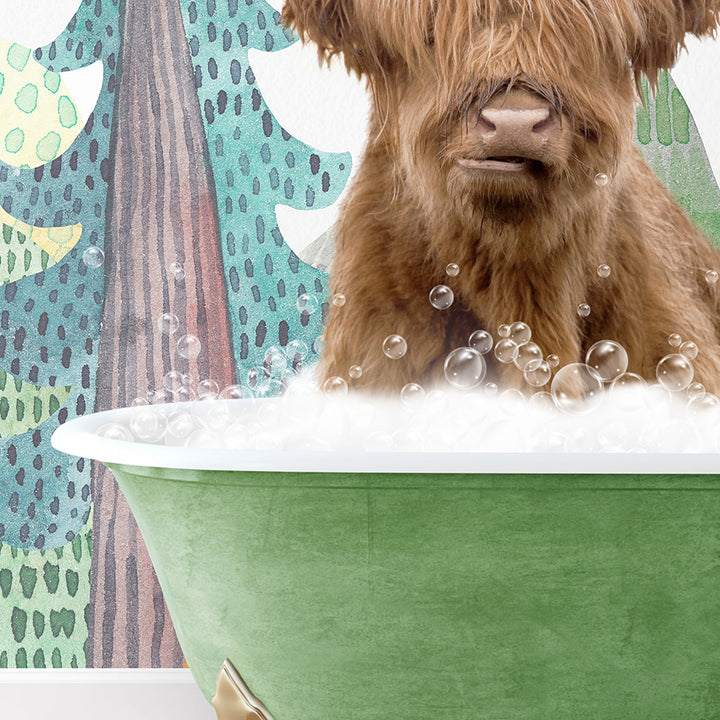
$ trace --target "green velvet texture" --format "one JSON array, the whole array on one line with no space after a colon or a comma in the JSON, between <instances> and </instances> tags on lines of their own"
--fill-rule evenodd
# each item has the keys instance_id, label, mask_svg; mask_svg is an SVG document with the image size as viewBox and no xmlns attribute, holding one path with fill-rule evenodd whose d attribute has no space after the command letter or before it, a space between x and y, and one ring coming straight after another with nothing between
<instances>
[{"instance_id":1,"label":"green velvet texture","mask_svg":"<svg viewBox=\"0 0 720 720\"><path fill-rule=\"evenodd\" d=\"M183 649L202 692L210 699L222 662L227 656L276 720L478 720L645 720L695 720L720 716L720 539L718 479L714 476L378 475L243 473L158 470L113 465L114 472L135 513L159 575Z\"/></svg>"}]
</instances>

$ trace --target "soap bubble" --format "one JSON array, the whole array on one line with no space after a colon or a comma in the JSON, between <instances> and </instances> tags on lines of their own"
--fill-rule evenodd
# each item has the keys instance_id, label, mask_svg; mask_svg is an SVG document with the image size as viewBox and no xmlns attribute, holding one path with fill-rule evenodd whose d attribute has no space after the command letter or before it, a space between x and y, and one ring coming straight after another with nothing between
<instances>
[{"instance_id":1,"label":"soap bubble","mask_svg":"<svg viewBox=\"0 0 720 720\"><path fill-rule=\"evenodd\" d=\"M90 246L83 251L82 259L83 263L89 268L97 268L104 264L105 258L103 250L95 246Z\"/></svg>"},{"instance_id":2,"label":"soap bubble","mask_svg":"<svg viewBox=\"0 0 720 720\"><path fill-rule=\"evenodd\" d=\"M248 398L252 396L248 389L238 384L232 384L227 386L220 392L219 397L222 400L228 400Z\"/></svg>"},{"instance_id":3,"label":"soap bubble","mask_svg":"<svg viewBox=\"0 0 720 720\"><path fill-rule=\"evenodd\" d=\"M164 313L158 318L157 323L159 331L163 334L168 335L174 334L178 330L180 323L179 318L175 315L171 313Z\"/></svg>"},{"instance_id":4,"label":"soap bubble","mask_svg":"<svg viewBox=\"0 0 720 720\"><path fill-rule=\"evenodd\" d=\"M704 392L703 394L692 398L688 404L688 410L691 415L697 415L705 412L709 410L717 410L720 406L720 398L713 394Z\"/></svg>"},{"instance_id":5,"label":"soap bubble","mask_svg":"<svg viewBox=\"0 0 720 720\"><path fill-rule=\"evenodd\" d=\"M185 277L185 272L183 266L178 262L172 262L168 268L171 274L177 282L181 282Z\"/></svg>"},{"instance_id":6,"label":"soap bubble","mask_svg":"<svg viewBox=\"0 0 720 720\"><path fill-rule=\"evenodd\" d=\"M682 343L682 339L680 335L676 333L669 334L668 341L669 345L673 347L679 347Z\"/></svg>"},{"instance_id":7,"label":"soap bubble","mask_svg":"<svg viewBox=\"0 0 720 720\"><path fill-rule=\"evenodd\" d=\"M338 293L332 296L332 302L333 306L338 307L343 307L346 303L346 297L343 293Z\"/></svg>"},{"instance_id":8,"label":"soap bubble","mask_svg":"<svg viewBox=\"0 0 720 720\"><path fill-rule=\"evenodd\" d=\"M610 340L601 340L592 345L586 354L585 363L594 369L599 377L605 382L611 382L625 373L628 367L628 355L625 349L617 342Z\"/></svg>"},{"instance_id":9,"label":"soap bubble","mask_svg":"<svg viewBox=\"0 0 720 720\"><path fill-rule=\"evenodd\" d=\"M168 418L166 436L170 440L181 440L185 438L197 428L193 417L189 412L176 412Z\"/></svg>"},{"instance_id":10,"label":"soap bubble","mask_svg":"<svg viewBox=\"0 0 720 720\"><path fill-rule=\"evenodd\" d=\"M311 349L314 354L319 355L322 351L325 346L325 339L323 334L314 340L311 345Z\"/></svg>"},{"instance_id":11,"label":"soap bubble","mask_svg":"<svg viewBox=\"0 0 720 720\"><path fill-rule=\"evenodd\" d=\"M271 377L267 369L263 366L254 366L246 373L246 382L248 387L255 392L269 382Z\"/></svg>"},{"instance_id":12,"label":"soap bubble","mask_svg":"<svg viewBox=\"0 0 720 720\"><path fill-rule=\"evenodd\" d=\"M495 346L494 353L496 358L501 362L508 365L514 361L518 354L519 348L513 341L508 338L506 338L499 341Z\"/></svg>"},{"instance_id":13,"label":"soap bubble","mask_svg":"<svg viewBox=\"0 0 720 720\"><path fill-rule=\"evenodd\" d=\"M137 439L146 442L156 442L162 437L165 431L165 423L159 409L148 407L139 407L132 415L129 423L130 429Z\"/></svg>"},{"instance_id":14,"label":"soap bubble","mask_svg":"<svg viewBox=\"0 0 720 720\"><path fill-rule=\"evenodd\" d=\"M606 264L600 264L597 268L597 275L602 278L606 278L610 276L611 272L610 266Z\"/></svg>"},{"instance_id":15,"label":"soap bubble","mask_svg":"<svg viewBox=\"0 0 720 720\"><path fill-rule=\"evenodd\" d=\"M438 310L446 310L454 303L454 293L450 288L444 285L437 285L429 292L429 300L431 305Z\"/></svg>"},{"instance_id":16,"label":"soap bubble","mask_svg":"<svg viewBox=\"0 0 720 720\"><path fill-rule=\"evenodd\" d=\"M679 352L691 361L697 357L699 351L698 347L695 343L690 341L686 341L679 347Z\"/></svg>"},{"instance_id":17,"label":"soap bubble","mask_svg":"<svg viewBox=\"0 0 720 720\"><path fill-rule=\"evenodd\" d=\"M148 401L147 397L135 397L131 402L130 407L137 407L146 406L150 404Z\"/></svg>"},{"instance_id":18,"label":"soap bubble","mask_svg":"<svg viewBox=\"0 0 720 720\"><path fill-rule=\"evenodd\" d=\"M353 379L358 379L362 376L363 372L362 367L358 365L353 365L349 368L348 375Z\"/></svg>"},{"instance_id":19,"label":"soap bubble","mask_svg":"<svg viewBox=\"0 0 720 720\"><path fill-rule=\"evenodd\" d=\"M311 295L304 293L298 296L296 303L297 310L302 313L313 314L318 308L319 304L317 298L313 295Z\"/></svg>"},{"instance_id":20,"label":"soap bubble","mask_svg":"<svg viewBox=\"0 0 720 720\"><path fill-rule=\"evenodd\" d=\"M285 352L289 359L292 359L298 357L302 360L306 359L309 353L309 349L306 343L301 340L298 339L288 342Z\"/></svg>"},{"instance_id":21,"label":"soap bubble","mask_svg":"<svg viewBox=\"0 0 720 720\"><path fill-rule=\"evenodd\" d=\"M608 185L609 181L609 176L605 173L598 173L595 177L595 183L600 187L604 187Z\"/></svg>"},{"instance_id":22,"label":"soap bubble","mask_svg":"<svg viewBox=\"0 0 720 720\"><path fill-rule=\"evenodd\" d=\"M459 274L460 270L459 266L455 263L449 263L446 267L446 274L451 277L455 277Z\"/></svg>"},{"instance_id":23,"label":"soap bubble","mask_svg":"<svg viewBox=\"0 0 720 720\"><path fill-rule=\"evenodd\" d=\"M678 353L674 353L666 356L657 364L656 375L658 382L666 389L671 392L678 392L686 389L692 381L694 376L694 369L689 359L683 355Z\"/></svg>"},{"instance_id":24,"label":"soap bubble","mask_svg":"<svg viewBox=\"0 0 720 720\"><path fill-rule=\"evenodd\" d=\"M539 361L543 359L543 355L541 350L537 344L531 342L527 342L519 346L517 354L513 361L516 367L522 371L525 371L529 363L533 361Z\"/></svg>"},{"instance_id":25,"label":"soap bubble","mask_svg":"<svg viewBox=\"0 0 720 720\"><path fill-rule=\"evenodd\" d=\"M181 387L185 385L183 373L177 370L171 370L163 376L163 388L172 392L176 392Z\"/></svg>"},{"instance_id":26,"label":"soap bubble","mask_svg":"<svg viewBox=\"0 0 720 720\"><path fill-rule=\"evenodd\" d=\"M152 398L152 404L156 404L169 403L173 402L176 398L176 393L165 388L160 389L155 391Z\"/></svg>"},{"instance_id":27,"label":"soap bubble","mask_svg":"<svg viewBox=\"0 0 720 720\"><path fill-rule=\"evenodd\" d=\"M718 272L714 270L708 270L705 274L705 279L708 284L715 284L718 282L719 276Z\"/></svg>"},{"instance_id":28,"label":"soap bubble","mask_svg":"<svg viewBox=\"0 0 720 720\"><path fill-rule=\"evenodd\" d=\"M407 344L405 339L401 335L393 334L385 338L382 348L385 355L389 358L395 360L402 358L407 353Z\"/></svg>"},{"instance_id":29,"label":"soap bubble","mask_svg":"<svg viewBox=\"0 0 720 720\"><path fill-rule=\"evenodd\" d=\"M560 362L559 357L555 354L550 354L545 358L549 366L554 369L559 366Z\"/></svg>"},{"instance_id":30,"label":"soap bubble","mask_svg":"<svg viewBox=\"0 0 720 720\"><path fill-rule=\"evenodd\" d=\"M444 373L447 380L451 385L459 389L472 389L481 383L486 373L486 365L483 356L475 350L469 347L462 347L454 350L446 357L444 365Z\"/></svg>"},{"instance_id":31,"label":"soap bubble","mask_svg":"<svg viewBox=\"0 0 720 720\"><path fill-rule=\"evenodd\" d=\"M593 368L587 365L579 363L567 365L559 370L553 379L551 386L551 393L556 406L565 412L572 414L584 414L594 409L603 400L603 381Z\"/></svg>"},{"instance_id":32,"label":"soap bubble","mask_svg":"<svg viewBox=\"0 0 720 720\"><path fill-rule=\"evenodd\" d=\"M175 397L178 402L187 402L194 401L197 397L194 389L188 386L182 385L175 393Z\"/></svg>"},{"instance_id":33,"label":"soap bubble","mask_svg":"<svg viewBox=\"0 0 720 720\"><path fill-rule=\"evenodd\" d=\"M99 436L111 440L116 440L130 442L134 440L133 433L127 427L119 423L105 423L95 432Z\"/></svg>"},{"instance_id":34,"label":"soap bubble","mask_svg":"<svg viewBox=\"0 0 720 720\"><path fill-rule=\"evenodd\" d=\"M504 338L509 338L511 330L510 329L510 325L506 324L501 324L498 328L497 333L499 337Z\"/></svg>"},{"instance_id":35,"label":"soap bubble","mask_svg":"<svg viewBox=\"0 0 720 720\"><path fill-rule=\"evenodd\" d=\"M285 348L285 353L287 357L293 364L298 361L303 361L307 358L309 351L307 344L301 340L294 340L289 342Z\"/></svg>"},{"instance_id":36,"label":"soap bubble","mask_svg":"<svg viewBox=\"0 0 720 720\"><path fill-rule=\"evenodd\" d=\"M476 330L470 335L469 342L469 347L484 355L490 352L493 348L493 339L489 332L482 330Z\"/></svg>"},{"instance_id":37,"label":"soap bubble","mask_svg":"<svg viewBox=\"0 0 720 720\"><path fill-rule=\"evenodd\" d=\"M585 303L580 303L577 308L577 313L580 317L584 318L588 317L591 313L591 308L589 304Z\"/></svg>"},{"instance_id":38,"label":"soap bubble","mask_svg":"<svg viewBox=\"0 0 720 720\"><path fill-rule=\"evenodd\" d=\"M411 405L423 400L425 397L425 391L423 387L416 383L407 383L402 389L400 393L400 397L403 403L407 405Z\"/></svg>"},{"instance_id":39,"label":"soap bubble","mask_svg":"<svg viewBox=\"0 0 720 720\"><path fill-rule=\"evenodd\" d=\"M284 390L284 387L281 381L275 378L268 378L266 382L255 388L254 393L255 397L259 399L266 398L274 398L282 394Z\"/></svg>"},{"instance_id":40,"label":"soap bubble","mask_svg":"<svg viewBox=\"0 0 720 720\"><path fill-rule=\"evenodd\" d=\"M194 407L195 415L198 425L203 427L218 434L232 423L232 415L227 403L217 402L205 403Z\"/></svg>"},{"instance_id":41,"label":"soap bubble","mask_svg":"<svg viewBox=\"0 0 720 720\"><path fill-rule=\"evenodd\" d=\"M276 346L272 346L266 350L263 360L263 366L268 374L271 376L280 376L287 368L288 361L286 356L282 349Z\"/></svg>"},{"instance_id":42,"label":"soap bubble","mask_svg":"<svg viewBox=\"0 0 720 720\"><path fill-rule=\"evenodd\" d=\"M508 337L520 347L524 345L530 341L532 334L530 327L526 323L520 322L515 322L510 325L510 332Z\"/></svg>"},{"instance_id":43,"label":"soap bubble","mask_svg":"<svg viewBox=\"0 0 720 720\"><path fill-rule=\"evenodd\" d=\"M535 359L530 361L525 365L524 374L524 378L527 383L534 387L540 387L546 385L549 381L552 375L552 371L547 362L541 359Z\"/></svg>"},{"instance_id":44,"label":"soap bubble","mask_svg":"<svg viewBox=\"0 0 720 720\"><path fill-rule=\"evenodd\" d=\"M644 389L647 385L647 384L644 378L634 373L625 372L613 380L611 385L611 389L616 389L619 391L637 390Z\"/></svg>"},{"instance_id":45,"label":"soap bubble","mask_svg":"<svg viewBox=\"0 0 720 720\"><path fill-rule=\"evenodd\" d=\"M211 379L204 379L198 385L197 396L199 400L213 400L217 398L219 394L219 386L217 382Z\"/></svg>"},{"instance_id":46,"label":"soap bubble","mask_svg":"<svg viewBox=\"0 0 720 720\"><path fill-rule=\"evenodd\" d=\"M176 352L182 357L189 360L193 360L197 358L200 353L202 345L199 339L195 336L189 334L181 337L177 340L176 347Z\"/></svg>"},{"instance_id":47,"label":"soap bubble","mask_svg":"<svg viewBox=\"0 0 720 720\"><path fill-rule=\"evenodd\" d=\"M325 381L322 388L326 394L339 395L344 395L348 393L348 386L346 381L342 378L338 376L332 376Z\"/></svg>"},{"instance_id":48,"label":"soap bubble","mask_svg":"<svg viewBox=\"0 0 720 720\"><path fill-rule=\"evenodd\" d=\"M493 396L497 394L499 389L497 384L493 382L488 382L484 387L485 394L489 396Z\"/></svg>"},{"instance_id":49,"label":"soap bubble","mask_svg":"<svg viewBox=\"0 0 720 720\"><path fill-rule=\"evenodd\" d=\"M530 397L528 403L529 406L544 411L555 410L555 405L551 393L544 391L536 392Z\"/></svg>"},{"instance_id":50,"label":"soap bubble","mask_svg":"<svg viewBox=\"0 0 720 720\"><path fill-rule=\"evenodd\" d=\"M700 383L692 383L687 387L687 392L688 396L691 400L696 398L701 397L706 394L705 386Z\"/></svg>"},{"instance_id":51,"label":"soap bubble","mask_svg":"<svg viewBox=\"0 0 720 720\"><path fill-rule=\"evenodd\" d=\"M647 385L644 378L634 373L624 373L613 380L610 386L610 396L617 407L621 410L637 410L639 400L644 397L643 393Z\"/></svg>"}]
</instances>

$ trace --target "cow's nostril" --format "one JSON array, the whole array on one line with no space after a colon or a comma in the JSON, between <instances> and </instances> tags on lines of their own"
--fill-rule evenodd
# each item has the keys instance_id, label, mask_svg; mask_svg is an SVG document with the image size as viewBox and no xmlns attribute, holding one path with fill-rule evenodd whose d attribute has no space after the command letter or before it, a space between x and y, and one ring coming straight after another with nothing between
<instances>
[{"instance_id":1,"label":"cow's nostril","mask_svg":"<svg viewBox=\"0 0 720 720\"><path fill-rule=\"evenodd\" d=\"M541 120L534 125L532 129L533 133L542 133L548 130L552 129L556 122L557 122L557 118L555 114L549 111L548 112L547 117Z\"/></svg>"},{"instance_id":2,"label":"cow's nostril","mask_svg":"<svg viewBox=\"0 0 720 720\"><path fill-rule=\"evenodd\" d=\"M495 133L497 129L495 125L490 119L481 112L478 116L476 125L478 129L481 133L489 133L487 134Z\"/></svg>"}]
</instances>

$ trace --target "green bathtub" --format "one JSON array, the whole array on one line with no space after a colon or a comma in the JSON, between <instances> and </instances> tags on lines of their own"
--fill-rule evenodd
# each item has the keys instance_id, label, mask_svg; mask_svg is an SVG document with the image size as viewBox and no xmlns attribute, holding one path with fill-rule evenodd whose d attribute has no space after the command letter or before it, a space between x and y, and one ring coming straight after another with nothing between
<instances>
[{"instance_id":1,"label":"green bathtub","mask_svg":"<svg viewBox=\"0 0 720 720\"><path fill-rule=\"evenodd\" d=\"M189 450L120 442L94 437L92 429L131 410L85 417L60 427L52 441L61 450L102 460L112 469L135 514L161 582L180 642L199 687L210 701L223 663L228 658L259 703L257 713L233 716L285 720L587 720L700 720L720 717L720 484L712 469L720 466L713 455L510 455L275 453Z\"/></svg>"}]
</instances>

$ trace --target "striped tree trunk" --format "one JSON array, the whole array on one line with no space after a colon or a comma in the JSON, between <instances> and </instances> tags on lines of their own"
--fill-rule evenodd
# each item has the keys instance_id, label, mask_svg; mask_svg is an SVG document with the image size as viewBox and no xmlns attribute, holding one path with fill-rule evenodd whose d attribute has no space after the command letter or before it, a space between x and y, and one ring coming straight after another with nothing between
<instances>
[{"instance_id":1,"label":"striped tree trunk","mask_svg":"<svg viewBox=\"0 0 720 720\"><path fill-rule=\"evenodd\" d=\"M106 240L106 281L104 315L100 341L96 410L125 406L151 389L163 388L163 376L172 369L190 374L196 381L210 377L223 386L233 382L234 367L213 179L206 164L206 143L181 14L177 1L127 0L114 132ZM111 473L96 463L93 473L93 564L87 661L89 667L176 667L184 661L153 568L131 512ZM199 337L203 349L196 360L181 359L175 352L175 340L185 333ZM181 325L173 337L160 332L156 321L164 312L178 316ZM178 280L170 270L171 263L181 264L185 280Z\"/></svg>"}]
</instances>

